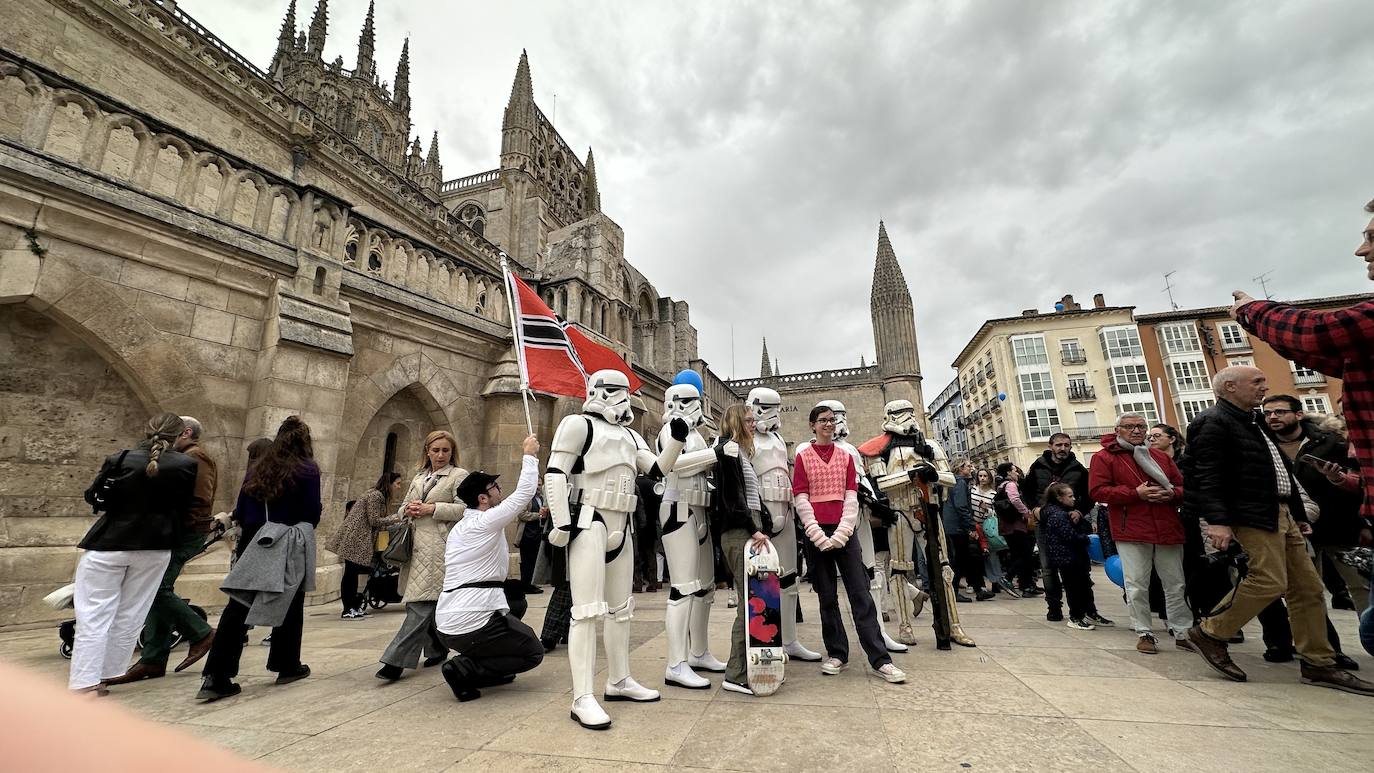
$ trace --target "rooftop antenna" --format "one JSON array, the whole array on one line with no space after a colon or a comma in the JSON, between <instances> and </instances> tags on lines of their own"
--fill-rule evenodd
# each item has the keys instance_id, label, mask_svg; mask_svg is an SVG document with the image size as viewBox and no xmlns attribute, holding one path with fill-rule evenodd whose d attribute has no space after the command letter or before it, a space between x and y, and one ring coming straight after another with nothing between
<instances>
[{"instance_id":1,"label":"rooftop antenna","mask_svg":"<svg viewBox=\"0 0 1374 773\"><path fill-rule=\"evenodd\" d=\"M1172 310L1178 310L1180 306L1176 303L1172 293L1173 285L1171 281L1171 277L1178 272L1174 271L1168 271L1164 275L1166 285L1163 292L1168 294L1170 303Z\"/></svg>"},{"instance_id":2,"label":"rooftop antenna","mask_svg":"<svg viewBox=\"0 0 1374 773\"><path fill-rule=\"evenodd\" d=\"M552 96L552 101L550 119L550 124L556 124L556 118L557 96L555 91Z\"/></svg>"},{"instance_id":3,"label":"rooftop antenna","mask_svg":"<svg viewBox=\"0 0 1374 773\"><path fill-rule=\"evenodd\" d=\"M732 323L730 327L731 355L731 367L730 371L732 381L735 367L735 349L734 328Z\"/></svg>"},{"instance_id":4,"label":"rooftop antenna","mask_svg":"<svg viewBox=\"0 0 1374 773\"><path fill-rule=\"evenodd\" d=\"M1263 292L1266 299L1272 299L1272 294L1268 291L1267 284L1267 280L1274 270L1270 270L1264 272L1256 277L1252 277L1252 281L1258 282L1261 286Z\"/></svg>"}]
</instances>

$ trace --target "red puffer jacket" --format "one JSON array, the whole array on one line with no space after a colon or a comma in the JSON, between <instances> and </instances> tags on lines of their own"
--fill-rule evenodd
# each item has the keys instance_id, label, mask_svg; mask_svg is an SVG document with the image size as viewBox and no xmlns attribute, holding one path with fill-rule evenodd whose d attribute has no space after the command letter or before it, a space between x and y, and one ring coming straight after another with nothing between
<instances>
[{"instance_id":1,"label":"red puffer jacket","mask_svg":"<svg viewBox=\"0 0 1374 773\"><path fill-rule=\"evenodd\" d=\"M1136 463L1132 454L1119 445L1115 434L1106 434L1101 441L1103 451L1093 455L1090 466L1089 484L1092 499L1107 505L1113 538L1119 542L1135 542L1165 545L1185 544L1185 533L1178 509L1183 499L1183 479L1173 460L1161 451L1151 449L1151 455L1173 485L1173 501L1165 503L1148 502L1138 497L1137 486L1152 480Z\"/></svg>"}]
</instances>

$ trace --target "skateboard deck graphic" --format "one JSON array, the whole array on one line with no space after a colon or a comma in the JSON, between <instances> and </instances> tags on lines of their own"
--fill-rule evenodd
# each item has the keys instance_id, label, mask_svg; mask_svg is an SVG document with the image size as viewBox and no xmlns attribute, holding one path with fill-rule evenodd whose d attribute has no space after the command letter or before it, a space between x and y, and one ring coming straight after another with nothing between
<instances>
[{"instance_id":1,"label":"skateboard deck graphic","mask_svg":"<svg viewBox=\"0 0 1374 773\"><path fill-rule=\"evenodd\" d=\"M785 659L782 647L781 630L779 567L777 553L770 549L762 553L756 553L746 545L746 627L747 647L746 666L749 685L756 695L765 696L775 693L782 682Z\"/></svg>"}]
</instances>

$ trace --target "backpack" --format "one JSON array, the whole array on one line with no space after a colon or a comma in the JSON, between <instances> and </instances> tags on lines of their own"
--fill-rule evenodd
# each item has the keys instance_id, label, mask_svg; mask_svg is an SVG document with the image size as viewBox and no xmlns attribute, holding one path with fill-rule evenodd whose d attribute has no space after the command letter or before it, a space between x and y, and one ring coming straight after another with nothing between
<instances>
[{"instance_id":1,"label":"backpack","mask_svg":"<svg viewBox=\"0 0 1374 773\"><path fill-rule=\"evenodd\" d=\"M91 485L84 493L84 499L92 508L93 515L119 508L124 498L121 494L121 483L132 474L123 468L124 461L129 450L123 450L113 465L104 465Z\"/></svg>"},{"instance_id":2,"label":"backpack","mask_svg":"<svg viewBox=\"0 0 1374 773\"><path fill-rule=\"evenodd\" d=\"M1010 501L1006 491L1006 482L1001 482L997 487L993 500L993 508L998 518L1004 517L1010 520L1014 520L1020 517L1020 513Z\"/></svg>"}]
</instances>

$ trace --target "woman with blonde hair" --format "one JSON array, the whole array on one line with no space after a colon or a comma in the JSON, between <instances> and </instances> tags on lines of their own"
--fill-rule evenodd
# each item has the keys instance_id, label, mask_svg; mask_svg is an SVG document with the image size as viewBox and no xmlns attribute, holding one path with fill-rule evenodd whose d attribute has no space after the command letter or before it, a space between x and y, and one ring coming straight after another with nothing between
<instances>
[{"instance_id":1,"label":"woman with blonde hair","mask_svg":"<svg viewBox=\"0 0 1374 773\"><path fill-rule=\"evenodd\" d=\"M390 682L399 679L406 668L415 669L419 667L421 655L425 654L424 666L438 665L446 659L449 651L439 638L435 624L435 611L443 583L446 539L451 526L463 517L465 506L457 496L457 488L469 472L456 466L459 460L455 437L449 431L437 430L428 434L424 441L422 458L397 514L405 516L411 530L412 546L410 559L403 568L400 582L406 605L406 618L379 661L383 664L376 677Z\"/></svg>"},{"instance_id":2,"label":"woman with blonde hair","mask_svg":"<svg viewBox=\"0 0 1374 773\"><path fill-rule=\"evenodd\" d=\"M745 579L745 547L748 542L756 551L773 550L761 510L757 477L749 460L754 452L753 442L755 418L742 403L728 406L722 420L720 436L716 440L717 469L715 494L712 499L711 525L718 533L722 552L731 571L738 578ZM754 694L748 685L745 661L747 646L745 631L747 603L737 605L731 636L731 649L722 686L725 690L748 695ZM742 592L746 583L741 581L739 585Z\"/></svg>"},{"instance_id":3,"label":"woman with blonde hair","mask_svg":"<svg viewBox=\"0 0 1374 773\"><path fill-rule=\"evenodd\" d=\"M77 562L74 599L76 627L68 685L72 691L105 693L104 681L125 674L139 634L170 560L171 550L190 529L190 514L197 464L193 458L174 450L174 443L185 427L182 418L174 413L164 413L150 419L144 428L145 440L134 447L107 457L85 497L95 513L103 513L77 546L85 551Z\"/></svg>"}]
</instances>

